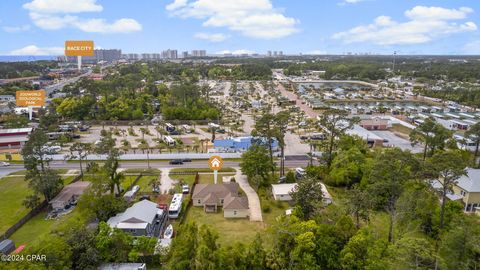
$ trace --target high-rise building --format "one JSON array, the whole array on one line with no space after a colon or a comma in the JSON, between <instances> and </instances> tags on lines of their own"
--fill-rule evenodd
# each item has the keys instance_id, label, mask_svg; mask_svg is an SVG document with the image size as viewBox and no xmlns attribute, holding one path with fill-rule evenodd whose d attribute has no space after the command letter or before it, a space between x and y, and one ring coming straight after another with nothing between
<instances>
[{"instance_id":1,"label":"high-rise building","mask_svg":"<svg viewBox=\"0 0 480 270\"><path fill-rule=\"evenodd\" d=\"M182 54L182 58L188 58L189 56L189 55L188 51L183 51Z\"/></svg>"},{"instance_id":2,"label":"high-rise building","mask_svg":"<svg viewBox=\"0 0 480 270\"><path fill-rule=\"evenodd\" d=\"M114 62L119 60L123 57L122 56L121 50L117 49L95 49L94 52L94 56L83 56L82 58L82 62L87 63L96 63L102 61L110 62ZM75 62L77 61L77 57L68 57L68 61L71 62Z\"/></svg>"},{"instance_id":3,"label":"high-rise building","mask_svg":"<svg viewBox=\"0 0 480 270\"><path fill-rule=\"evenodd\" d=\"M276 51L274 51L273 54L274 57L277 57L278 56L278 52Z\"/></svg>"},{"instance_id":4,"label":"high-rise building","mask_svg":"<svg viewBox=\"0 0 480 270\"><path fill-rule=\"evenodd\" d=\"M206 50L192 50L192 56L195 57L206 57Z\"/></svg>"},{"instance_id":5,"label":"high-rise building","mask_svg":"<svg viewBox=\"0 0 480 270\"><path fill-rule=\"evenodd\" d=\"M171 50L169 49L162 52L162 58L167 59L177 59L178 57L177 50Z\"/></svg>"},{"instance_id":6,"label":"high-rise building","mask_svg":"<svg viewBox=\"0 0 480 270\"><path fill-rule=\"evenodd\" d=\"M279 51L278 55L281 56L283 56L283 51Z\"/></svg>"},{"instance_id":7,"label":"high-rise building","mask_svg":"<svg viewBox=\"0 0 480 270\"><path fill-rule=\"evenodd\" d=\"M268 57L272 57L272 51L268 51L267 54Z\"/></svg>"}]
</instances>

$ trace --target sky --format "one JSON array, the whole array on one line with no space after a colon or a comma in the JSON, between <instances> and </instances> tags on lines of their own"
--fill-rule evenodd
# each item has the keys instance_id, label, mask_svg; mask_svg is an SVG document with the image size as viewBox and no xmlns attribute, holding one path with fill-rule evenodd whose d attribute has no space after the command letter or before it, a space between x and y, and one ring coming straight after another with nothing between
<instances>
[{"instance_id":1,"label":"sky","mask_svg":"<svg viewBox=\"0 0 480 270\"><path fill-rule=\"evenodd\" d=\"M96 48L121 49L123 53L157 53L167 49L176 49L180 52L203 49L209 54L222 53L255 53L264 54L268 51L282 51L286 54L329 54L358 53L391 54L395 51L399 54L480 54L480 1L475 0L240 0L8 0L2 0L0 4L0 55L63 55L64 40L94 40Z\"/></svg>"}]
</instances>

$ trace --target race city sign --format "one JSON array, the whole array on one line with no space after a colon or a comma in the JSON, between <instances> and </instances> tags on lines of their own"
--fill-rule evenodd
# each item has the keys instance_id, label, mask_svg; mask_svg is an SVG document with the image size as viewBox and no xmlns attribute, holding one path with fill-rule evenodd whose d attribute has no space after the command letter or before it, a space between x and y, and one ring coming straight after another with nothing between
<instances>
[{"instance_id":1,"label":"race city sign","mask_svg":"<svg viewBox=\"0 0 480 270\"><path fill-rule=\"evenodd\" d=\"M71 40L69 41L65 41L65 55L68 56L94 56L94 42L92 41L75 41Z\"/></svg>"}]
</instances>

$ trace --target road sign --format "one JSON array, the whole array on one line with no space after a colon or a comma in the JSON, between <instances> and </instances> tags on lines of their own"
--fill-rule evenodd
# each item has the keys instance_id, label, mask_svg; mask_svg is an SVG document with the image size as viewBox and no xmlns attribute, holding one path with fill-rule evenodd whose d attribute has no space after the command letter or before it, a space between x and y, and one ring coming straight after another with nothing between
<instances>
[{"instance_id":1,"label":"road sign","mask_svg":"<svg viewBox=\"0 0 480 270\"><path fill-rule=\"evenodd\" d=\"M25 107L34 106L38 107L41 106L45 106L45 90L29 90L25 91L16 91L16 106L21 107Z\"/></svg>"},{"instance_id":2,"label":"road sign","mask_svg":"<svg viewBox=\"0 0 480 270\"><path fill-rule=\"evenodd\" d=\"M94 56L94 43L93 41L89 41L69 40L70 41L65 41L65 55L68 56Z\"/></svg>"},{"instance_id":3,"label":"road sign","mask_svg":"<svg viewBox=\"0 0 480 270\"><path fill-rule=\"evenodd\" d=\"M211 156L209 159L208 164L210 169L214 171L216 171L221 170L221 169L223 165L223 161L221 157L219 156Z\"/></svg>"}]
</instances>

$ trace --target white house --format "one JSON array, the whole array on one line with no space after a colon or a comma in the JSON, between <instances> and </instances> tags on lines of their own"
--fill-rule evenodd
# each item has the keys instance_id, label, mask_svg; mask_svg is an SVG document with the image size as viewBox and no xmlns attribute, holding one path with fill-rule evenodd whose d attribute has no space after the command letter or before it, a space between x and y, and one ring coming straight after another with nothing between
<instances>
[{"instance_id":1,"label":"white house","mask_svg":"<svg viewBox=\"0 0 480 270\"><path fill-rule=\"evenodd\" d=\"M272 184L272 193L274 197L275 200L284 201L291 201L292 199L290 193L294 190L297 185L297 183L287 183L283 184ZM333 202L332 197L329 193L326 187L323 183L320 183L323 195L323 202L327 204L331 204Z\"/></svg>"}]
</instances>

